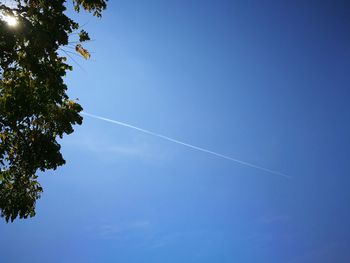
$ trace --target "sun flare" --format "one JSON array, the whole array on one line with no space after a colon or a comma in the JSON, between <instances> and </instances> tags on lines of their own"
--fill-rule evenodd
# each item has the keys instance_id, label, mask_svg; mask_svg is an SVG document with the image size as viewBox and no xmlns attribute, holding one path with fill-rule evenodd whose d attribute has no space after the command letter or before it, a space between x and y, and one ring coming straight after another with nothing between
<instances>
[{"instance_id":1,"label":"sun flare","mask_svg":"<svg viewBox=\"0 0 350 263\"><path fill-rule=\"evenodd\" d=\"M12 26L16 26L18 23L17 19L16 18L16 17L8 15L3 16L2 18L8 25L14 27Z\"/></svg>"}]
</instances>

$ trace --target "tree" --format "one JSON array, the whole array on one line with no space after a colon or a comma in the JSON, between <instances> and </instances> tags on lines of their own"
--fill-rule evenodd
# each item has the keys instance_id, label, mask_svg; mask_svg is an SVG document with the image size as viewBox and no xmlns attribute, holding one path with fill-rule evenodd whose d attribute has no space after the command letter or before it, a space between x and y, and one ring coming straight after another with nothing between
<instances>
[{"instance_id":1,"label":"tree","mask_svg":"<svg viewBox=\"0 0 350 263\"><path fill-rule=\"evenodd\" d=\"M88 32L80 29L80 25L65 14L67 4L65 0L14 0L15 6L9 7L0 0L0 168L0 207L1 215L6 221L35 216L35 205L43 190L38 181L37 171L44 171L50 169L55 169L65 163L57 139L73 132L73 125L82 123L82 118L79 114L83 108L75 101L70 100L66 93L67 88L63 78L72 67L67 64L67 57L60 55L59 49L68 45L70 35L74 32L79 32L79 45L75 49L80 53L87 52L80 43L89 40ZM74 9L78 12L82 9L100 18L101 13L106 7L106 0L73 0ZM10 26L9 18L18 20L17 26Z\"/></svg>"}]
</instances>

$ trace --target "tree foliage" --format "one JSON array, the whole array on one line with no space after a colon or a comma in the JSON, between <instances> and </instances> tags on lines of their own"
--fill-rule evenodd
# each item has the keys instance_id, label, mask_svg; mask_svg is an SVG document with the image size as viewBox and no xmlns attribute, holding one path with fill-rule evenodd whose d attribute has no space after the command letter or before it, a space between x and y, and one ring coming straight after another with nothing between
<instances>
[{"instance_id":1,"label":"tree foliage","mask_svg":"<svg viewBox=\"0 0 350 263\"><path fill-rule=\"evenodd\" d=\"M0 1L0 145L0 205L1 215L6 221L13 220L18 217L23 218L35 216L35 204L43 190L38 182L37 171L44 171L50 169L55 169L65 163L57 139L73 132L73 124L82 124L82 117L78 114L83 108L75 101L70 100L66 92L68 88L64 82L64 75L73 68L68 64L65 56L60 55L59 49L69 44L70 34L79 30L79 24L66 15L66 0L15 0L15 6L10 7ZM75 11L86 10L99 18L106 7L106 0L72 0ZM18 22L17 27L10 27L3 17L12 16L16 18ZM79 41L83 42L90 39L87 31L81 30L79 34Z\"/></svg>"}]
</instances>

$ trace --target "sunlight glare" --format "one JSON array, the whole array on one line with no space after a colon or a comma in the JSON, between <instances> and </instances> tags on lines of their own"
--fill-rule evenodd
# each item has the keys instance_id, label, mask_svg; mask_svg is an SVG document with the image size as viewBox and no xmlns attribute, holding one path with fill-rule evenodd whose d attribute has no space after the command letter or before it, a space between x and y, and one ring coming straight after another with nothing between
<instances>
[{"instance_id":1,"label":"sunlight glare","mask_svg":"<svg viewBox=\"0 0 350 263\"><path fill-rule=\"evenodd\" d=\"M8 25L13 27L17 25L18 23L17 19L13 16L5 15L7 16L3 16L4 21L8 24Z\"/></svg>"}]
</instances>

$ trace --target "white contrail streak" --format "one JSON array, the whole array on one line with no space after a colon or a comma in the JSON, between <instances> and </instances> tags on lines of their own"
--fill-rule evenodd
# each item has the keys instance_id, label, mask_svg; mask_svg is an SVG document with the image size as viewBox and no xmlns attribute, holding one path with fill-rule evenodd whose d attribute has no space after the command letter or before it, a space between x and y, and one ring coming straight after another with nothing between
<instances>
[{"instance_id":1,"label":"white contrail streak","mask_svg":"<svg viewBox=\"0 0 350 263\"><path fill-rule=\"evenodd\" d=\"M277 175L282 176L286 178L290 178L291 177L287 175L280 172L276 171L260 166L247 162L237 159L218 153L190 144L171 138L151 131L134 126L126 123L110 119L92 114L86 113L87 112L82 112L83 115L115 124L133 129L144 133L164 139L174 143L176 143L193 149L207 153L241 164L247 166L264 171L270 173Z\"/></svg>"}]
</instances>

